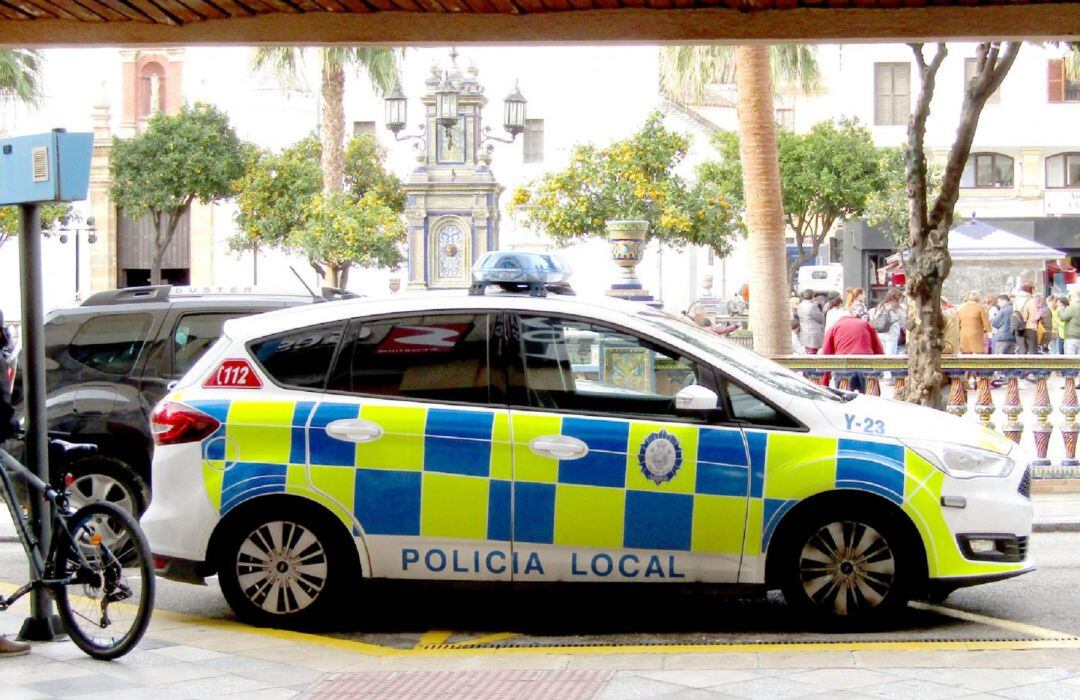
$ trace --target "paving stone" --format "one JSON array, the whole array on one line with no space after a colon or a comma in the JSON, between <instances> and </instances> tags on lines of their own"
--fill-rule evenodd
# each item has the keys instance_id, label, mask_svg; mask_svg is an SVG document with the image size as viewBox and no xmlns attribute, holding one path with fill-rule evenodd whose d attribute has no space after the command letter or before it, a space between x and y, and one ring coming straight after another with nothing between
<instances>
[{"instance_id":1,"label":"paving stone","mask_svg":"<svg viewBox=\"0 0 1080 700\"><path fill-rule=\"evenodd\" d=\"M896 681L896 676L887 673L866 669L852 669L817 669L809 671L803 671L788 677L794 680L815 684L826 688L847 690L866 686L883 684Z\"/></svg>"},{"instance_id":2,"label":"paving stone","mask_svg":"<svg viewBox=\"0 0 1080 700\"><path fill-rule=\"evenodd\" d=\"M179 644L153 650L149 652L181 661L193 662L196 661L205 661L213 659L219 659L227 656L220 652L193 646Z\"/></svg>"},{"instance_id":3,"label":"paving stone","mask_svg":"<svg viewBox=\"0 0 1080 700\"><path fill-rule=\"evenodd\" d=\"M709 689L717 692L747 698L778 698L799 697L822 691L822 687L780 676L770 676L742 682L718 685Z\"/></svg>"},{"instance_id":4,"label":"paving stone","mask_svg":"<svg viewBox=\"0 0 1080 700\"><path fill-rule=\"evenodd\" d=\"M666 670L728 669L759 669L759 653L702 653L700 654L675 654L665 656L663 667Z\"/></svg>"},{"instance_id":5,"label":"paving stone","mask_svg":"<svg viewBox=\"0 0 1080 700\"><path fill-rule=\"evenodd\" d=\"M968 694L968 690L944 685L921 679L912 679L880 685L859 688L859 692L881 698L887 698L891 700L938 700L957 697Z\"/></svg>"},{"instance_id":6,"label":"paving stone","mask_svg":"<svg viewBox=\"0 0 1080 700\"><path fill-rule=\"evenodd\" d=\"M922 677L926 680L936 683L975 692L988 692L1000 689L1013 687L1018 684L1014 681L1015 672L1001 669L984 668L976 669L962 669L935 671Z\"/></svg>"},{"instance_id":7,"label":"paving stone","mask_svg":"<svg viewBox=\"0 0 1080 700\"><path fill-rule=\"evenodd\" d=\"M217 697L221 695L232 693L244 693L264 690L272 686L267 683L234 675L220 675L207 678L183 681L176 683L157 686L157 688L182 691L190 697Z\"/></svg>"},{"instance_id":8,"label":"paving stone","mask_svg":"<svg viewBox=\"0 0 1080 700\"><path fill-rule=\"evenodd\" d=\"M597 696L597 700L635 700L643 698L652 698L667 697L675 693L688 690L685 686L663 682L640 676L629 676L612 679Z\"/></svg>"},{"instance_id":9,"label":"paving stone","mask_svg":"<svg viewBox=\"0 0 1080 700\"><path fill-rule=\"evenodd\" d=\"M855 660L851 652L845 651L815 651L811 652L778 652L762 653L758 662L761 669L774 668L793 668L800 669L823 668L855 668Z\"/></svg>"},{"instance_id":10,"label":"paving stone","mask_svg":"<svg viewBox=\"0 0 1080 700\"><path fill-rule=\"evenodd\" d=\"M570 656L567 668L572 669L658 670L663 667L663 654L628 654L624 655L578 655Z\"/></svg>"},{"instance_id":11,"label":"paving stone","mask_svg":"<svg viewBox=\"0 0 1080 700\"><path fill-rule=\"evenodd\" d=\"M705 688L727 683L734 683L756 679L762 677L758 672L747 670L665 670L657 671L634 672L637 675L659 681L694 688Z\"/></svg>"},{"instance_id":12,"label":"paving stone","mask_svg":"<svg viewBox=\"0 0 1080 700\"><path fill-rule=\"evenodd\" d=\"M115 691L135 687L134 683L117 677L102 673L49 680L44 680L31 683L24 683L23 686L51 696L64 697L108 691Z\"/></svg>"},{"instance_id":13,"label":"paving stone","mask_svg":"<svg viewBox=\"0 0 1080 700\"><path fill-rule=\"evenodd\" d=\"M1080 699L1080 685L1071 684L1058 681L1036 683L995 691L995 695L1020 700L1069 700Z\"/></svg>"}]
</instances>

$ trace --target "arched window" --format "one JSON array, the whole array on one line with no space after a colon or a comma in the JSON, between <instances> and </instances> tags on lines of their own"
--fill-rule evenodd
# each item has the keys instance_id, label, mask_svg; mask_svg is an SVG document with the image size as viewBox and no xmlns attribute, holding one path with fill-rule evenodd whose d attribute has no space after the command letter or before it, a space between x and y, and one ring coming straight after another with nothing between
<instances>
[{"instance_id":1,"label":"arched window","mask_svg":"<svg viewBox=\"0 0 1080 700\"><path fill-rule=\"evenodd\" d=\"M968 159L961 177L960 188L1012 188L1014 184L1014 159L1006 155L998 153L971 153Z\"/></svg>"},{"instance_id":2,"label":"arched window","mask_svg":"<svg viewBox=\"0 0 1080 700\"><path fill-rule=\"evenodd\" d=\"M1080 188L1080 152L1058 154L1046 158L1046 188Z\"/></svg>"},{"instance_id":3,"label":"arched window","mask_svg":"<svg viewBox=\"0 0 1080 700\"><path fill-rule=\"evenodd\" d=\"M165 111L165 71L162 65L156 62L147 62L140 70L138 80L138 107L137 116L141 118L148 117L155 113Z\"/></svg>"}]
</instances>

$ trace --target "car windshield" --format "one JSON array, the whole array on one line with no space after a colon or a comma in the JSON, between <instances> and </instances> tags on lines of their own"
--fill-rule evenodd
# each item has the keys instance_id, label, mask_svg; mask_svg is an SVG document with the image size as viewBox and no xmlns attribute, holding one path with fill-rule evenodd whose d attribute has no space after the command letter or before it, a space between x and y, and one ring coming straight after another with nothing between
<instances>
[{"instance_id":1,"label":"car windshield","mask_svg":"<svg viewBox=\"0 0 1080 700\"><path fill-rule=\"evenodd\" d=\"M810 399L837 401L845 401L845 396L814 383L800 375L750 350L744 348L694 324L691 320L665 312L649 309L637 313L638 318L659 329L695 347L714 359L718 367L733 367L748 376L754 377L784 393Z\"/></svg>"}]
</instances>

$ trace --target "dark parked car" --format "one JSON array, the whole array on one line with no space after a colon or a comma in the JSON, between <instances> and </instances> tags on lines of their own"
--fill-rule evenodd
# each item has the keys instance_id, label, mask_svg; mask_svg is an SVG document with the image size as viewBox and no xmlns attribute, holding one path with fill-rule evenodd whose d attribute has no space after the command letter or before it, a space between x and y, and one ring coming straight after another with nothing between
<instances>
[{"instance_id":1,"label":"dark parked car","mask_svg":"<svg viewBox=\"0 0 1080 700\"><path fill-rule=\"evenodd\" d=\"M49 430L70 435L69 440L98 444L100 453L70 465L67 470L75 477L71 487L73 506L96 500L108 500L140 515L149 505L150 466L153 444L148 414L165 394L170 383L180 378L220 336L226 320L324 300L307 295L190 293L188 288L176 289L166 286L114 289L93 295L77 307L55 310L45 318L46 383ZM17 410L21 409L21 381L14 381L13 399Z\"/></svg>"}]
</instances>

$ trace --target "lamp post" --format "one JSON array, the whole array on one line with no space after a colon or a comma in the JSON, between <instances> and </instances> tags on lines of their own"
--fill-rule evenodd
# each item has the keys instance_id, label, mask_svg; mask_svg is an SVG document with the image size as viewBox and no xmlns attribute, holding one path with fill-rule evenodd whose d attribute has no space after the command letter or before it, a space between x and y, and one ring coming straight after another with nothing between
<instances>
[{"instance_id":1,"label":"lamp post","mask_svg":"<svg viewBox=\"0 0 1080 700\"><path fill-rule=\"evenodd\" d=\"M433 69L440 79L434 91L435 101L435 123L446 129L448 138L452 140L453 129L459 122L459 98L462 93L462 82L456 67L457 53L455 49L451 53L453 68L445 71ZM399 81L384 99L384 126L393 133L397 141L419 140L426 151L427 145L424 123L419 124L416 134L403 134L407 121L408 100ZM514 89L504 100L504 117L503 128L509 134L509 138L494 136L490 126L484 126L480 144L492 141L511 143L525 130L527 100L523 97L516 82ZM492 151L492 145L488 143L488 151Z\"/></svg>"},{"instance_id":2,"label":"lamp post","mask_svg":"<svg viewBox=\"0 0 1080 700\"><path fill-rule=\"evenodd\" d=\"M75 248L75 262L74 266L75 280L75 302L81 301L80 273L80 242L81 234L87 233L87 242L92 245L97 242L97 237L96 222L94 217L88 217L85 223L85 227L65 227L59 229L59 239L61 244L66 244L69 239L69 235L74 238Z\"/></svg>"}]
</instances>

